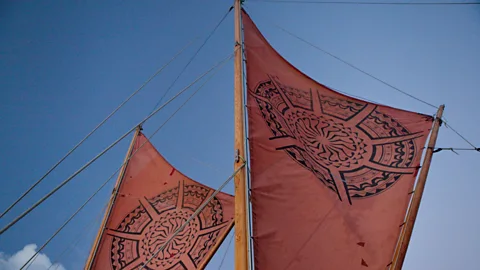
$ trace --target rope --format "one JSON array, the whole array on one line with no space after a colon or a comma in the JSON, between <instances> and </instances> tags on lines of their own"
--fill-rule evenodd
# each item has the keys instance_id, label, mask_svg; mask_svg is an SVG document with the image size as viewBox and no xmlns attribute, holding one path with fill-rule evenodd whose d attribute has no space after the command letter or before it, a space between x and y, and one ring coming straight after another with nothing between
<instances>
[{"instance_id":1,"label":"rope","mask_svg":"<svg viewBox=\"0 0 480 270\"><path fill-rule=\"evenodd\" d=\"M20 270L24 269L30 261L32 261L53 239L85 206L95 197L98 193L119 171L123 166L147 143L145 142L116 170L90 197L89 197L80 208L78 208L76 212L54 233L42 246L20 269ZM149 137L149 139L153 137L168 121L172 119L174 115L180 111L197 92L202 89L205 84L217 73L219 69L218 68L216 72L215 72L194 92L189 97L166 121Z\"/></svg>"},{"instance_id":2,"label":"rope","mask_svg":"<svg viewBox=\"0 0 480 270\"><path fill-rule=\"evenodd\" d=\"M247 217L249 242L248 244L249 252L249 263L250 269L254 269L254 252L252 232L251 197L250 191L251 189L251 175L249 163L250 159L250 150L248 136L247 131L249 126L248 121L247 95L247 93L245 90L243 96L242 94L244 109L244 128L245 143L244 141L245 149L245 154L248 161L242 158L246 164L246 187L247 205L248 219ZM247 82L246 63L247 59L246 55L244 37L244 28L242 23L241 25L242 29L241 34L241 44L243 60L242 63L243 85L244 88L248 88Z\"/></svg>"},{"instance_id":3,"label":"rope","mask_svg":"<svg viewBox=\"0 0 480 270\"><path fill-rule=\"evenodd\" d=\"M183 225L179 227L165 243L159 248L157 252L154 253L140 269L141 270L145 268L151 261L154 258L172 241L174 237L180 233L186 226L189 222L195 218L205 207L230 181L240 170L244 168L246 163L244 162L240 167L235 170L231 176L213 193L212 194L205 202L200 205L198 209L187 219Z\"/></svg>"},{"instance_id":4,"label":"rope","mask_svg":"<svg viewBox=\"0 0 480 270\"><path fill-rule=\"evenodd\" d=\"M425 5L423 6L430 5L479 5L480 2L366 2L344 1L325 1L301 0L297 1L289 0L250 0L250 2L258 2L281 3L287 3L310 4L342 4L365 5L417 5L415 6L421 5Z\"/></svg>"},{"instance_id":5,"label":"rope","mask_svg":"<svg viewBox=\"0 0 480 270\"><path fill-rule=\"evenodd\" d=\"M37 202L31 207L24 212L1 230L0 231L0 235L2 234L33 210L75 177L76 176L100 157L126 137L129 134L136 129L137 126L141 125L157 113L163 108L178 97L180 95L191 87L195 83L221 64L233 57L233 54L230 55L216 64L211 68L196 79L190 84L186 87L180 91L173 97L137 124L104 150L78 170L54 189Z\"/></svg>"},{"instance_id":6,"label":"rope","mask_svg":"<svg viewBox=\"0 0 480 270\"><path fill-rule=\"evenodd\" d=\"M444 123L446 127L450 129L466 142L468 144L474 148L476 148L476 146L468 140L458 132L449 124L447 122L445 118L443 117L442 116L443 123Z\"/></svg>"},{"instance_id":7,"label":"rope","mask_svg":"<svg viewBox=\"0 0 480 270\"><path fill-rule=\"evenodd\" d=\"M201 50L211 37L216 31L223 21L225 20L229 13L230 13L231 9L230 8L227 12L217 24L204 41L187 63L179 74L172 83L167 89L163 95L154 107L153 110L161 103L169 91L181 76L192 62Z\"/></svg>"},{"instance_id":8,"label":"rope","mask_svg":"<svg viewBox=\"0 0 480 270\"><path fill-rule=\"evenodd\" d=\"M164 65L159 69L142 85L126 99L115 109L103 120L89 133L78 143L63 157L52 167L38 180L25 192L13 203L0 215L0 219L6 214L16 205L40 183L58 166L84 142L98 129L107 121L121 108L132 98L137 94L154 78L183 52L187 48L193 43L194 39L185 46L172 58Z\"/></svg>"},{"instance_id":9,"label":"rope","mask_svg":"<svg viewBox=\"0 0 480 270\"><path fill-rule=\"evenodd\" d=\"M38 250L33 256L29 258L29 260L19 269L21 270L25 268L30 262L34 260L39 253L54 239L77 214L90 202L93 198L109 181L112 177L111 177L101 185L84 203L81 207L77 209L75 213L71 215L69 219L63 223L63 225L58 228L55 232Z\"/></svg>"},{"instance_id":10,"label":"rope","mask_svg":"<svg viewBox=\"0 0 480 270\"><path fill-rule=\"evenodd\" d=\"M423 103L429 106L434 108L438 108L438 107L421 99L414 96L388 83L359 68L348 62L317 46L294 34L281 27L282 26L274 25L278 28L290 35L309 45L338 60L349 66L362 73L372 78L393 89L418 101Z\"/></svg>"},{"instance_id":11,"label":"rope","mask_svg":"<svg viewBox=\"0 0 480 270\"><path fill-rule=\"evenodd\" d=\"M227 254L228 254L228 251L231 245L232 241L234 237L234 233L233 233L230 238L229 242L228 242L226 251L224 253L220 264L218 268L218 270L221 270Z\"/></svg>"},{"instance_id":12,"label":"rope","mask_svg":"<svg viewBox=\"0 0 480 270\"><path fill-rule=\"evenodd\" d=\"M85 238L86 233L87 229L91 229L95 223L101 219L103 214L107 207L108 201L104 206L102 211L100 211L96 217L92 219L90 223L86 223L88 224L82 228L77 235L77 238L72 241L70 245L65 248L57 257L49 267L47 270L51 269L53 266L57 264L55 268L56 270L59 266L60 260L64 255L66 252L72 249L76 246L77 246L80 241Z\"/></svg>"}]
</instances>

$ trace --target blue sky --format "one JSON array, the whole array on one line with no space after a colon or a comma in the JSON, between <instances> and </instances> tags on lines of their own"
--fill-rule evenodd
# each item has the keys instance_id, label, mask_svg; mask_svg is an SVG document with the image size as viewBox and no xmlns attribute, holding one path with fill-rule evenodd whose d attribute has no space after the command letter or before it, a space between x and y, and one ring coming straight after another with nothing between
<instances>
[{"instance_id":1,"label":"blue sky","mask_svg":"<svg viewBox=\"0 0 480 270\"><path fill-rule=\"evenodd\" d=\"M231 1L1 1L0 6L0 120L3 131L0 135L0 209L3 210L152 74L195 36L204 38L229 8ZM445 117L453 127L478 145L480 130L477 124L480 77L480 6L370 6L283 4L247 1L246 8L265 36L286 59L319 82L343 91L388 105L429 114L435 114L434 109L403 95L272 27L277 24L386 81L435 105L446 104ZM454 153L445 151L435 154L404 269L475 269L480 248L480 224L478 191L480 187L476 170L480 160L480 153L471 152ZM233 62L231 62L152 139L159 151L177 168L192 178L217 188L233 171ZM122 162L130 140L131 135L0 238L0 252L11 255L30 244L41 245ZM2 227L148 114L170 84L199 46L198 40L56 170L30 195L0 222ZM90 223L96 224L113 186L113 180L44 251L53 260L80 235L81 242L59 259L66 269L78 269L82 267L97 229L83 230ZM171 96L233 50L233 13L231 13L167 96ZM188 97L186 93L143 126L148 136ZM438 142L439 147L469 147L456 135L443 125ZM224 244L207 269L217 269L227 245ZM233 269L233 246L228 251L223 269ZM231 183L225 191L233 192Z\"/></svg>"}]
</instances>

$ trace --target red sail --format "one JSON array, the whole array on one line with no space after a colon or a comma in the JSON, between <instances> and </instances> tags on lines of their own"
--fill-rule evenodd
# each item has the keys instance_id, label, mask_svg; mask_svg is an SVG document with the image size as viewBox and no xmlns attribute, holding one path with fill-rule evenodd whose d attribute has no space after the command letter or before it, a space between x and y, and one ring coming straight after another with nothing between
<instances>
[{"instance_id":1,"label":"red sail","mask_svg":"<svg viewBox=\"0 0 480 270\"><path fill-rule=\"evenodd\" d=\"M177 229L187 221L203 202L207 200L215 190L190 179L171 166L158 152L144 135L140 133L135 143L132 153L135 153L129 162L117 196L103 232L98 249L92 265L92 269L104 270L111 269L121 270L128 269L139 269L144 264L161 248ZM224 193L218 193L197 217L190 221L186 227L168 243L165 247L144 269L167 269L184 270L203 269L233 225L234 207L234 197Z\"/></svg>"},{"instance_id":2,"label":"red sail","mask_svg":"<svg viewBox=\"0 0 480 270\"><path fill-rule=\"evenodd\" d=\"M249 137L251 156L251 177L255 268L260 270L361 269L384 269L391 261L404 218L425 142L433 121L432 117L363 101L340 94L316 82L292 66L271 47L247 14L243 12L243 22L246 60Z\"/></svg>"}]
</instances>

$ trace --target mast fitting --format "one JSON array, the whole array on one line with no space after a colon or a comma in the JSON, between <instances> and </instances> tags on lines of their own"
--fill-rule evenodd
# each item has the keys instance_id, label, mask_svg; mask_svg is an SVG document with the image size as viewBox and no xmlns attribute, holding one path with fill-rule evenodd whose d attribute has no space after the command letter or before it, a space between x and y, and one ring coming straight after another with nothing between
<instances>
[{"instance_id":1,"label":"mast fitting","mask_svg":"<svg viewBox=\"0 0 480 270\"><path fill-rule=\"evenodd\" d=\"M240 160L239 149L236 149L235 152L235 163L238 163Z\"/></svg>"}]
</instances>

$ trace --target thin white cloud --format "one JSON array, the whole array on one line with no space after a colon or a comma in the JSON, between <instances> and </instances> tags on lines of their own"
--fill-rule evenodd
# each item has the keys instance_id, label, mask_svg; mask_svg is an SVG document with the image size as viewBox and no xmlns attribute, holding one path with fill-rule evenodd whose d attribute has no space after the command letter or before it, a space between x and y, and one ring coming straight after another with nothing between
<instances>
[{"instance_id":1,"label":"thin white cloud","mask_svg":"<svg viewBox=\"0 0 480 270\"><path fill-rule=\"evenodd\" d=\"M33 244L27 245L21 250L10 256L10 255L0 252L0 270L19 270L25 263L31 257L36 253L37 245ZM61 270L66 270L61 264L57 264L53 265L48 256L43 253L39 253L34 261L30 263L28 270L47 270L50 266L50 269Z\"/></svg>"}]
</instances>

